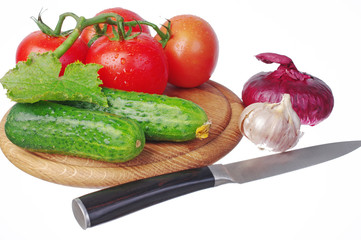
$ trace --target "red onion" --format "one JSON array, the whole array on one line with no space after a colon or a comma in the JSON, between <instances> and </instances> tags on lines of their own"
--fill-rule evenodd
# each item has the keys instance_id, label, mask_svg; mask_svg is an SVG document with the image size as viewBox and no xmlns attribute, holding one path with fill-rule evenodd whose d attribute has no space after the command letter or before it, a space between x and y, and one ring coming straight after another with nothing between
<instances>
[{"instance_id":1,"label":"red onion","mask_svg":"<svg viewBox=\"0 0 361 240\"><path fill-rule=\"evenodd\" d=\"M301 121L301 124L307 124L313 126L317 124L328 117L333 109L334 101L331 89L321 80L309 74L303 72L299 72L291 59L286 56L273 53L264 53L256 55L256 58L267 64L272 63L278 63L281 65L273 72L260 72L249 79L245 84L242 93L242 99L245 106L258 102L264 102L275 103L280 102L284 93L288 93L291 97L292 107L299 117Z\"/></svg>"}]
</instances>

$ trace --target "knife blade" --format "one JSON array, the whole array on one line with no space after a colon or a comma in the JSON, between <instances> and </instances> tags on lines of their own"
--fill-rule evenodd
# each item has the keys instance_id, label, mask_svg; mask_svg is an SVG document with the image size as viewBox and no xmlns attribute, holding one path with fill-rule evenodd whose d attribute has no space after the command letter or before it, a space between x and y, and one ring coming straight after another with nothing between
<instances>
[{"instance_id":1,"label":"knife blade","mask_svg":"<svg viewBox=\"0 0 361 240\"><path fill-rule=\"evenodd\" d=\"M229 183L244 183L282 174L319 164L342 156L355 150L361 146L361 141L347 141L320 145L284 152L223 165L219 164L176 172L153 177L139 180L101 190L73 199L72 204L72 208L74 216L80 226L84 229L115 219L136 211L167 200L200 190L217 186Z\"/></svg>"}]
</instances>

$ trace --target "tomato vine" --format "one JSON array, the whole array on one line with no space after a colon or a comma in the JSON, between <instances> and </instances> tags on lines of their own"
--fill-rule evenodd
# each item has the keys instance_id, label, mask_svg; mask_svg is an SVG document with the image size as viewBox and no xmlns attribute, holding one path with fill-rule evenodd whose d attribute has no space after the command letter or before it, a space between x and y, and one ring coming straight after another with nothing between
<instances>
[{"instance_id":1,"label":"tomato vine","mask_svg":"<svg viewBox=\"0 0 361 240\"><path fill-rule=\"evenodd\" d=\"M80 17L75 14L70 12L67 12L60 15L56 26L54 30L44 23L41 17L41 13L39 14L37 19L34 17L32 18L36 23L42 32L50 36L56 37L61 36L68 36L66 41L61 45L54 51L54 55L59 58L69 49L78 38L84 29L89 26L94 26L96 30L96 36L90 42L90 44L100 37L107 34L106 33L107 24L112 25L113 29L113 37L108 36L110 40L117 41L121 41L128 40L134 38L141 33L132 34L132 27L139 26L142 24L152 27L160 37L159 41L164 49L170 37L170 20L167 26L162 26L167 30L164 34L157 25L147 21L131 21L125 22L123 17L115 13L103 13L94 17L87 19L82 16ZM76 21L76 25L74 29L62 32L62 27L64 22L67 17L71 17ZM125 26L129 26L129 30L125 33ZM98 24L104 24L103 30Z\"/></svg>"}]
</instances>

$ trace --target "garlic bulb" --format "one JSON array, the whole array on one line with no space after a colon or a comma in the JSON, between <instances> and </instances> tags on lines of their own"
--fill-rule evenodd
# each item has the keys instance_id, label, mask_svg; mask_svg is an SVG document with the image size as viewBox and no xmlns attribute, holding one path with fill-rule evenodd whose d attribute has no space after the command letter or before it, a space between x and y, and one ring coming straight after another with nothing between
<instances>
[{"instance_id":1,"label":"garlic bulb","mask_svg":"<svg viewBox=\"0 0 361 240\"><path fill-rule=\"evenodd\" d=\"M300 131L300 125L301 127L300 119L295 111L293 110L289 94L284 94L280 103L254 103L246 107L243 111L240 117L239 128L243 135L259 147L259 148L277 152L283 152L290 148L294 147L297 143L302 134Z\"/></svg>"}]
</instances>

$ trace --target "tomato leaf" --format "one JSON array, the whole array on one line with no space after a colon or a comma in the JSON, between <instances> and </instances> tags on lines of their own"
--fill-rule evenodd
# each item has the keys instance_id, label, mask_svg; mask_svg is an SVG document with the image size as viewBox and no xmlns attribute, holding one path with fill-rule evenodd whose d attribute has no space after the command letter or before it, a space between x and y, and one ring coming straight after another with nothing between
<instances>
[{"instance_id":1,"label":"tomato leaf","mask_svg":"<svg viewBox=\"0 0 361 240\"><path fill-rule=\"evenodd\" d=\"M24 103L33 103L41 100L64 101L81 101L93 103L103 106L107 106L107 101L106 97L102 92L99 86L102 82L98 77L98 70L103 66L96 64L84 64L80 62L69 64L66 68L63 76L59 77L59 73L61 69L61 62L50 52L40 54L30 53L28 60L23 62L18 62L15 68L7 72L4 77L0 79L0 81L5 89L7 89L7 96L14 101Z\"/></svg>"}]
</instances>

